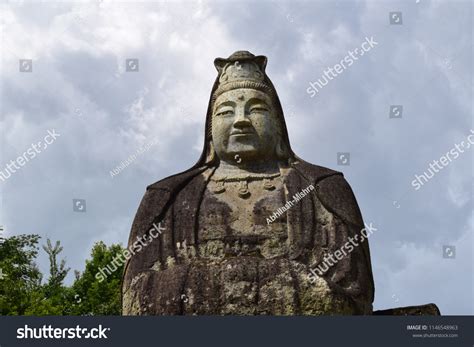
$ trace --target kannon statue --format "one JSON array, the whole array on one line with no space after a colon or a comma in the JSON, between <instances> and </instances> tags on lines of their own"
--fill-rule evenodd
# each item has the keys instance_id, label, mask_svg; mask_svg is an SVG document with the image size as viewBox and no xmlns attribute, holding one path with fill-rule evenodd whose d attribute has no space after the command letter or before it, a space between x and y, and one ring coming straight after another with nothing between
<instances>
[{"instance_id":1,"label":"kannon statue","mask_svg":"<svg viewBox=\"0 0 474 347\"><path fill-rule=\"evenodd\" d=\"M154 183L148 187L135 217L129 239L129 247L134 247L137 239L152 240L126 262L122 288L123 315L287 315L372 314L374 288L368 242L364 240L319 276L312 276L311 267L322 263L324 258L338 250L365 227L353 192L342 173L308 163L296 156L291 149L283 112L276 90L265 72L267 58L239 50L226 59L218 58L214 62L218 75L211 92L206 118L204 147L201 157L192 168ZM164 229L156 238L147 234L158 224Z\"/></svg>"}]
</instances>

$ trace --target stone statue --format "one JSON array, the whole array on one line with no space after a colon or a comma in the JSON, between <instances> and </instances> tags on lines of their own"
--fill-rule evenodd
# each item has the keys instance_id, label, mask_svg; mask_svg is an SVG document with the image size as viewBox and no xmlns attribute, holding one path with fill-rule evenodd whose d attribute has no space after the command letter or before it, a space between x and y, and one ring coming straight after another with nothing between
<instances>
[{"instance_id":1,"label":"stone statue","mask_svg":"<svg viewBox=\"0 0 474 347\"><path fill-rule=\"evenodd\" d=\"M353 192L341 173L308 163L297 157L291 149L283 112L276 90L265 72L267 58L239 50L226 59L215 59L218 76L213 86L207 112L204 149L198 162L190 169L157 182L148 187L135 217L129 240L129 248L137 248L137 240L147 240L146 244L135 251L125 266L122 291L123 315L285 315L372 314L374 288L368 242L363 241L317 276L311 269L313 265L322 264L328 256L339 250L365 227ZM158 223L164 231L158 235L148 235Z\"/></svg>"}]
</instances>

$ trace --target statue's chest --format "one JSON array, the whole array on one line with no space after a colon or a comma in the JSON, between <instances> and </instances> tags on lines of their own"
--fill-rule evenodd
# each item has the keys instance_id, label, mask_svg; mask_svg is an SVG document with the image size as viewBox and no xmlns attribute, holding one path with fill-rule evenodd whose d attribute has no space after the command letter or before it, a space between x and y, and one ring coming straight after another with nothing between
<instances>
[{"instance_id":1,"label":"statue's chest","mask_svg":"<svg viewBox=\"0 0 474 347\"><path fill-rule=\"evenodd\" d=\"M269 218L286 203L284 187L280 179L273 179L266 187L263 181L250 181L246 185L239 182L226 182L223 191L221 185L215 182L210 182L205 191L199 214L199 222L198 231L201 255L215 256L253 254L269 258L286 254L286 241L287 237L286 212L269 224Z\"/></svg>"}]
</instances>

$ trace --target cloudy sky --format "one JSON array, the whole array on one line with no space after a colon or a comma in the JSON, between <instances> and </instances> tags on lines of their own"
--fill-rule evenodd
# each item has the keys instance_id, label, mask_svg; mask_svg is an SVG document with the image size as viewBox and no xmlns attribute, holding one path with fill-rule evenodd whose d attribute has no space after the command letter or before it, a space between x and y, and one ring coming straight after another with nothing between
<instances>
[{"instance_id":1,"label":"cloudy sky","mask_svg":"<svg viewBox=\"0 0 474 347\"><path fill-rule=\"evenodd\" d=\"M378 230L369 238L376 286L375 310L435 302L444 314L473 314L473 149L466 149L416 191L411 184L415 176L427 171L430 164L463 142L474 128L472 121L473 36L472 1L377 1L249 2L244 1L111 3L106 0L74 3L3 1L1 9L1 171L6 173L6 165L46 137L51 130L61 135L1 183L0 221L6 235L33 233L62 242L68 266L81 271L95 241L126 244L133 217L147 185L194 165L202 149L204 121L210 90L216 75L213 60L243 49L269 57L267 72L277 89L283 106L294 152L307 161L343 172L353 188L366 222L372 222ZM313 99L307 92L308 86L364 42L368 37L378 43L326 84ZM110 171L142 147L148 147L134 162L112 178ZM42 253L38 262L43 272L48 273L47 257ZM73 211L73 199L85 199L85 205L76 205L85 212ZM340 152L345 153L347 165L337 165Z\"/></svg>"}]
</instances>

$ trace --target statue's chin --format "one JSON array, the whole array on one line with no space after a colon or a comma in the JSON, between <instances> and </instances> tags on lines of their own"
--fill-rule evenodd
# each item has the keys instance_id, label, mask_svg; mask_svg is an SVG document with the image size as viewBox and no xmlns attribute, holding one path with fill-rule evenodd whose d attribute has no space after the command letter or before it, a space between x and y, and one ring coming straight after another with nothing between
<instances>
[{"instance_id":1,"label":"statue's chin","mask_svg":"<svg viewBox=\"0 0 474 347\"><path fill-rule=\"evenodd\" d=\"M248 164L252 162L257 162L265 159L269 159L270 155L260 144L255 138L231 138L228 143L221 147L219 152L219 147L216 147L216 151L219 158L225 161L232 163L237 163Z\"/></svg>"},{"instance_id":2,"label":"statue's chin","mask_svg":"<svg viewBox=\"0 0 474 347\"><path fill-rule=\"evenodd\" d=\"M225 156L226 158L230 158L231 160L235 160L235 157L240 158L247 161L249 160L253 160L258 159L260 155L260 151L254 146L249 144L245 145L240 144L237 146L229 146L227 149Z\"/></svg>"},{"instance_id":3,"label":"statue's chin","mask_svg":"<svg viewBox=\"0 0 474 347\"><path fill-rule=\"evenodd\" d=\"M261 156L260 151L252 147L240 147L238 148L233 148L226 151L222 153L217 153L217 155L220 159L230 163L242 164L247 163L254 161L258 161Z\"/></svg>"}]
</instances>

